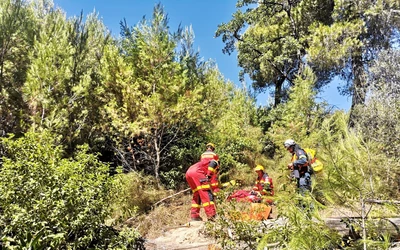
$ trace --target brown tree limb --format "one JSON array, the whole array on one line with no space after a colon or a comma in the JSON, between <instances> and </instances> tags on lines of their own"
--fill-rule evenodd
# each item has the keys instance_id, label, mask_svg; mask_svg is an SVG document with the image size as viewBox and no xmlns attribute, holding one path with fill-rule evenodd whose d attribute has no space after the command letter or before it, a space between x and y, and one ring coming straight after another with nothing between
<instances>
[{"instance_id":1,"label":"brown tree limb","mask_svg":"<svg viewBox=\"0 0 400 250\"><path fill-rule=\"evenodd\" d=\"M364 201L369 203L384 204L400 204L400 201L386 200L369 199L367 199Z\"/></svg>"},{"instance_id":2,"label":"brown tree limb","mask_svg":"<svg viewBox=\"0 0 400 250\"><path fill-rule=\"evenodd\" d=\"M155 203L154 203L153 207L154 207L164 201L175 196L183 193L187 191L191 190L191 188L188 188L179 192L166 197Z\"/></svg>"}]
</instances>

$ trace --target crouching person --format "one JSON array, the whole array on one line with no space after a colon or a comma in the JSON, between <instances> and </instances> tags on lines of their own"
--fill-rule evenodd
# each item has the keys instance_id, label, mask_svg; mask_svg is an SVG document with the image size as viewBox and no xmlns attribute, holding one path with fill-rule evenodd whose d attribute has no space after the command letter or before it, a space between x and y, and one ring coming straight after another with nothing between
<instances>
[{"instance_id":1,"label":"crouching person","mask_svg":"<svg viewBox=\"0 0 400 250\"><path fill-rule=\"evenodd\" d=\"M260 197L264 197L263 201L267 203L272 204L273 200L265 198L265 196L273 196L274 194L274 188L272 179L265 171L263 166L261 165L257 165L254 170L257 174L257 178L255 182L255 184L253 188L253 193L257 194Z\"/></svg>"},{"instance_id":2,"label":"crouching person","mask_svg":"<svg viewBox=\"0 0 400 250\"><path fill-rule=\"evenodd\" d=\"M186 173L186 179L193 193L191 209L190 216L192 221L202 221L202 218L200 216L200 208L203 207L207 216L208 220L214 220L216 213L216 209L214 201L214 197L211 189L210 182L212 175L208 170L208 163L204 161L200 161L189 167Z\"/></svg>"}]
</instances>

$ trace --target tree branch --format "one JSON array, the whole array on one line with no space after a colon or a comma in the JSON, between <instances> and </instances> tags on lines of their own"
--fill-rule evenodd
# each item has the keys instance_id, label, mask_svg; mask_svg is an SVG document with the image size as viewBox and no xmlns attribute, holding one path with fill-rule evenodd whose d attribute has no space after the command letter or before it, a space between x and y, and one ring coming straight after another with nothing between
<instances>
[{"instance_id":1,"label":"tree branch","mask_svg":"<svg viewBox=\"0 0 400 250\"><path fill-rule=\"evenodd\" d=\"M190 188L188 188L179 192L166 197L155 203L154 204L152 207L154 208L155 206L168 199L180 194L188 191L192 189Z\"/></svg>"},{"instance_id":2,"label":"tree branch","mask_svg":"<svg viewBox=\"0 0 400 250\"><path fill-rule=\"evenodd\" d=\"M368 199L366 199L365 202L378 204L382 205L383 204L400 204L400 201L386 200L369 199Z\"/></svg>"}]
</instances>

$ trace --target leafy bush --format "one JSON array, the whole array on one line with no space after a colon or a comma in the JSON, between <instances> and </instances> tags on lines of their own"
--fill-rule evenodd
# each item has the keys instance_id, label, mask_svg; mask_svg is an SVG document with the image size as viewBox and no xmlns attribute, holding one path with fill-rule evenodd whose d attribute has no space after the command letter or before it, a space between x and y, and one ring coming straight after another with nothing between
<instances>
[{"instance_id":1,"label":"leafy bush","mask_svg":"<svg viewBox=\"0 0 400 250\"><path fill-rule=\"evenodd\" d=\"M279 217L281 219L276 221L274 226L263 236L257 249L263 249L269 244L276 244L285 249L335 249L341 242L341 238L339 234L327 227L321 218L318 211L322 208L319 203L314 200L311 196L305 196L295 195L281 197L275 201L278 205Z\"/></svg>"},{"instance_id":2,"label":"leafy bush","mask_svg":"<svg viewBox=\"0 0 400 250\"><path fill-rule=\"evenodd\" d=\"M108 175L108 166L97 159L96 155L86 153L89 147L85 146L80 147L73 158L63 158L63 149L55 144L55 140L48 132L38 133L29 132L24 137L17 139L11 137L2 139L6 152L0 172L0 225L1 245L9 249L20 247L30 247L37 248L46 247L54 249L65 248L82 249L93 248L106 249L112 244L114 249L119 245L123 248L127 246L129 240L133 241L132 234L120 234L114 228L102 225L110 210L110 193L113 189L113 181ZM125 235L129 235L128 239Z\"/></svg>"}]
</instances>

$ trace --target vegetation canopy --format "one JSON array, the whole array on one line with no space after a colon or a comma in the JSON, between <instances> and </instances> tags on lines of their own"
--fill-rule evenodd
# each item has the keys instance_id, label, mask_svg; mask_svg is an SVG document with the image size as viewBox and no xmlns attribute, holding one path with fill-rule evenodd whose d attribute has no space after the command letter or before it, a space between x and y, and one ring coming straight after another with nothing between
<instances>
[{"instance_id":1,"label":"vegetation canopy","mask_svg":"<svg viewBox=\"0 0 400 250\"><path fill-rule=\"evenodd\" d=\"M272 246L284 249L389 249L399 237L390 219L399 215L400 184L399 143L400 114L399 99L399 1L353 1L331 0L266 1L238 0L231 20L216 27L216 36L222 38L225 53L238 52L237 61L242 70L240 78L251 77L251 89L240 87L225 79L214 62L202 59L201 53L194 48L194 30L190 27L170 28L168 16L160 3L154 6L153 15L131 26L121 17L119 38L112 37L97 13L83 14L70 18L50 0L0 0L0 249L144 249L144 238L160 236L162 229L187 224L191 204L185 174L188 168L199 160L209 142L215 144L220 161L219 182L227 185L215 197L219 214L213 223L208 223L204 229L222 249L264 249ZM246 205L226 201L236 189L250 190L256 178L253 168L259 163L274 181L273 213L275 217L262 222L237 219ZM292 157L282 144L288 138L294 139L300 147L315 149L317 158L325 165L323 171L312 175L312 190L305 195L299 195L287 166ZM341 91L353 98L350 110L338 110L317 98L321 92L336 77L346 81ZM332 216L342 216L351 232L344 235L330 227L325 221ZM255 93L270 90L274 101L265 106L257 106Z\"/></svg>"}]
</instances>

